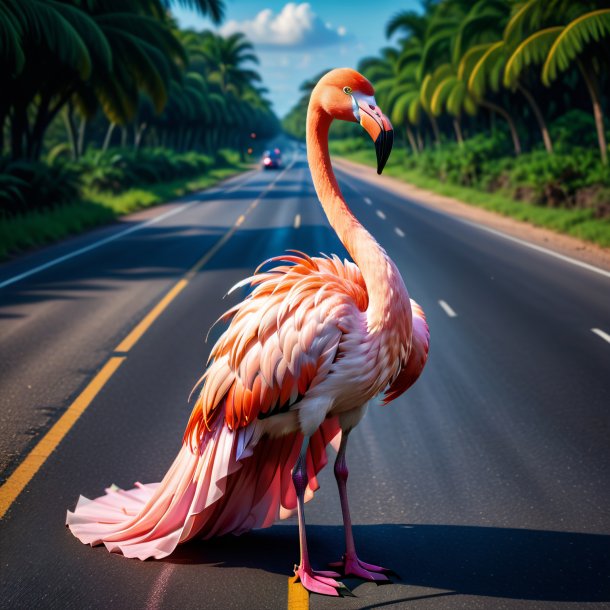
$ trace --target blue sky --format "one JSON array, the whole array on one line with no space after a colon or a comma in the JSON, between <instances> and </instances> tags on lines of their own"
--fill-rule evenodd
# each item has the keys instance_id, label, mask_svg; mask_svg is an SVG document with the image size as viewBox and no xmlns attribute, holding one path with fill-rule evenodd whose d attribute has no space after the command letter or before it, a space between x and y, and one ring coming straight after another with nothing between
<instances>
[{"instance_id":1,"label":"blue sky","mask_svg":"<svg viewBox=\"0 0 610 610\"><path fill-rule=\"evenodd\" d=\"M385 38L385 26L392 15L401 10L419 8L419 0L359 0L292 2L270 0L259 2L244 0L227 0L225 19L220 28L214 28L208 20L184 9L173 9L174 14L182 28L205 29L214 29L226 34L242 30L254 42L260 61L258 68L277 114L281 117L295 104L299 97L299 86L305 80L324 70L339 67L356 67L360 59L366 56L374 55L390 42Z\"/></svg>"}]
</instances>

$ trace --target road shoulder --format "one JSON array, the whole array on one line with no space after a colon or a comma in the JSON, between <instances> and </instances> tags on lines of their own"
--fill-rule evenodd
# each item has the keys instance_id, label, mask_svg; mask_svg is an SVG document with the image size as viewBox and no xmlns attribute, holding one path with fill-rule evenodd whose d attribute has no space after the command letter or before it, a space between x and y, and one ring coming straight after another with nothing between
<instances>
[{"instance_id":1,"label":"road shoulder","mask_svg":"<svg viewBox=\"0 0 610 610\"><path fill-rule=\"evenodd\" d=\"M383 176L381 184L374 168L341 158L332 160L336 168L351 176L373 183L403 197L411 199L418 203L477 224L482 225L555 252L603 269L610 272L610 250L598 246L571 236L561 234L470 205L460 200L431 192L390 176Z\"/></svg>"}]
</instances>

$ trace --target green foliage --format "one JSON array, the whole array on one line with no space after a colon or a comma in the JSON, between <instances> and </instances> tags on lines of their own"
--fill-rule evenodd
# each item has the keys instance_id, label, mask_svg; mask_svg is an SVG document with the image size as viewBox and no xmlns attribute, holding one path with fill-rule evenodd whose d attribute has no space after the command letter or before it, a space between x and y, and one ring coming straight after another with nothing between
<instances>
[{"instance_id":1,"label":"green foliage","mask_svg":"<svg viewBox=\"0 0 610 610\"><path fill-rule=\"evenodd\" d=\"M604 199L610 190L610 173L601 163L593 149L573 148L568 152L557 152L551 156L542 150L535 150L516 157L506 154L509 149L509 144L506 138L499 137L494 140L479 136L466 141L463 146L447 142L442 148L425 151L419 156L408 156L403 163L404 168L444 183L473 187L486 192L502 192L514 199L540 206L574 208L579 207L592 208L595 217L610 217L610 199Z\"/></svg>"},{"instance_id":2,"label":"green foliage","mask_svg":"<svg viewBox=\"0 0 610 610\"><path fill-rule=\"evenodd\" d=\"M542 70L542 79L544 83L548 84L557 78L559 72L564 72L574 65L574 61L583 55L586 48L592 43L598 43L605 39L610 38L610 8L590 12L580 16L568 24L560 33L549 52Z\"/></svg>"},{"instance_id":3,"label":"green foliage","mask_svg":"<svg viewBox=\"0 0 610 610\"><path fill-rule=\"evenodd\" d=\"M252 44L240 33L224 37L212 32L179 32L165 8L175 4L193 7L217 22L221 19L224 7L222 0L126 0L122 2L103 0L2 0L0 7L0 89L4 93L0 102L0 154L9 153L13 159L37 159L58 141L44 143L46 131L61 113L65 121L74 158L84 153L88 123L110 121L111 129L97 130L97 144L102 145L103 131L108 133L107 147L114 126L121 126L133 132L135 148L141 148L149 136L156 144L181 150L193 149L210 151L225 146L246 148L245 139L254 128L264 137L274 134L279 126L269 101L265 99L260 76L250 65L259 63Z\"/></svg>"},{"instance_id":4,"label":"green foliage","mask_svg":"<svg viewBox=\"0 0 610 610\"><path fill-rule=\"evenodd\" d=\"M71 168L61 165L50 166L40 162L12 161L6 158L0 160L0 214L4 217L26 213L36 209L53 208L74 200L78 197L81 183L78 172Z\"/></svg>"},{"instance_id":5,"label":"green foliage","mask_svg":"<svg viewBox=\"0 0 610 610\"><path fill-rule=\"evenodd\" d=\"M608 162L604 120L610 92L610 9L606 0L587 0L579 3L566 0L437 0L423 3L423 12L402 11L393 16L386 28L387 36L401 34L395 46L382 49L377 57L368 57L361 62L360 69L375 85L377 101L396 126L403 128L415 154L427 146L440 144L455 135L458 141L470 135L489 131L489 113L503 121L510 132L515 155L542 142L548 154L553 154L553 141L547 123L575 107L593 109L594 124L590 132L597 142L602 163ZM292 134L301 136L307 104L302 98L285 120L284 127ZM553 83L552 93L545 91Z\"/></svg>"},{"instance_id":6,"label":"green foliage","mask_svg":"<svg viewBox=\"0 0 610 610\"><path fill-rule=\"evenodd\" d=\"M98 190L117 193L137 185L160 183L204 174L214 165L214 161L211 157L193 152L183 153L176 153L170 150L158 148L156 149L145 149L139 152L127 151L119 149L112 149L105 152L91 151L77 162L71 163L70 167L82 175L85 186Z\"/></svg>"},{"instance_id":7,"label":"green foliage","mask_svg":"<svg viewBox=\"0 0 610 610\"><path fill-rule=\"evenodd\" d=\"M572 147L583 147L594 148L596 143L594 120L590 112L586 112L578 109L572 109L561 115L551 123L549 127L554 140L558 148L562 149L567 152Z\"/></svg>"},{"instance_id":8,"label":"green foliage","mask_svg":"<svg viewBox=\"0 0 610 610\"><path fill-rule=\"evenodd\" d=\"M84 187L79 198L68 203L48 209L40 209L8 217L0 216L0 261L9 255L31 247L50 243L96 226L110 222L120 216L140 209L161 203L210 186L244 169L244 165L233 165L225 168L214 168L202 175L186 178L175 179L170 182L157 183L127 189L118 194L107 191L97 191L91 188ZM0 198L6 185L4 173L0 178Z\"/></svg>"},{"instance_id":9,"label":"green foliage","mask_svg":"<svg viewBox=\"0 0 610 610\"><path fill-rule=\"evenodd\" d=\"M584 188L577 191L575 205L571 208L536 205L522 199L517 201L512 195L512 190L498 185L498 190L491 192L480 188L439 181L437 176L424 175L419 167L412 164L408 165L397 157L391 157L384 172L399 179L427 190L458 199L463 202L517 219L593 242L605 247L610 247L610 188L598 185ZM375 151L369 148L344 155L351 160L375 166Z\"/></svg>"}]
</instances>

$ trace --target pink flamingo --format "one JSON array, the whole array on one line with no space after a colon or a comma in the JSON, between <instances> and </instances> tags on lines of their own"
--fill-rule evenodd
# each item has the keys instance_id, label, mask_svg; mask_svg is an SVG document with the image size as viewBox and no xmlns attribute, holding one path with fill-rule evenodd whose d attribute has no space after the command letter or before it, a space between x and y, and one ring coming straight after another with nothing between
<instances>
[{"instance_id":1,"label":"pink flamingo","mask_svg":"<svg viewBox=\"0 0 610 610\"><path fill-rule=\"evenodd\" d=\"M221 317L231 323L213 348L201 391L187 426L181 451L160 484L138 484L129 492L114 487L94 501L81 497L73 514L68 512L67 525L83 543L104 544L110 550L141 559L165 557L180 543L195 537L204 538L265 527L297 510L301 558L295 573L308 591L337 596L343 585L334 578L349 574L373 581L387 581L386 569L360 561L355 551L346 487L347 473L346 450L349 434L364 415L369 402L383 392L385 404L403 393L420 375L427 359L429 336L423 311L409 296L396 265L350 211L343 198L332 170L328 149L328 130L333 119L359 122L374 140L380 174L392 149L392 126L375 103L373 86L362 75L351 69L336 69L325 75L312 92L307 118L308 159L318 196L329 221L355 262L342 261L337 257L319 258L296 253L271 260L280 264L239 283L254 287L246 299ZM327 462L326 446L342 432L334 468L344 521L346 550L340 562L333 564L339 572L315 572L310 565L306 539L304 504L318 487L316 475Z\"/></svg>"}]
</instances>

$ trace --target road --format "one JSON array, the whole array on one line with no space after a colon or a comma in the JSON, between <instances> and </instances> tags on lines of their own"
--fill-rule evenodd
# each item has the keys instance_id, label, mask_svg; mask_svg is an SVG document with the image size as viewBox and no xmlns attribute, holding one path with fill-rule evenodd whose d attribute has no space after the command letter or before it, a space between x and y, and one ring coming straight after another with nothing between
<instances>
[{"instance_id":1,"label":"road","mask_svg":"<svg viewBox=\"0 0 610 610\"><path fill-rule=\"evenodd\" d=\"M310 596L310 608L610 608L610 344L594 328L610 334L610 278L536 251L384 190L383 177L373 183L337 172L350 207L396 261L411 295L425 309L432 334L430 358L423 376L409 392L389 406L372 409L350 438L348 453L350 497L358 551L363 560L391 567L401 576L385 587L346 579L356 597L339 599ZM177 452L190 407L186 398L202 370L218 329L204 342L209 327L239 294L221 300L229 288L264 260L288 249L345 254L317 204L303 151L298 149L285 172L248 172L209 190L24 257L0 268L0 422L0 451L5 480L14 472L50 428L75 401L87 408L59 441L0 521L1 608L286 608L292 564L298 560L297 528L294 519L244 536L184 545L166 560L140 562L81 545L64 526L66 509L73 507L79 494L95 498L111 482L123 487L159 480ZM342 550L341 516L331 468L320 476L321 489L305 509L314 566L337 559ZM109 360L117 363L115 372L97 388L90 385ZM156 316L140 325L136 336L130 332L152 309ZM173 288L163 310L153 308ZM199 267L174 288L199 260ZM125 336L138 340L125 347Z\"/></svg>"}]
</instances>

